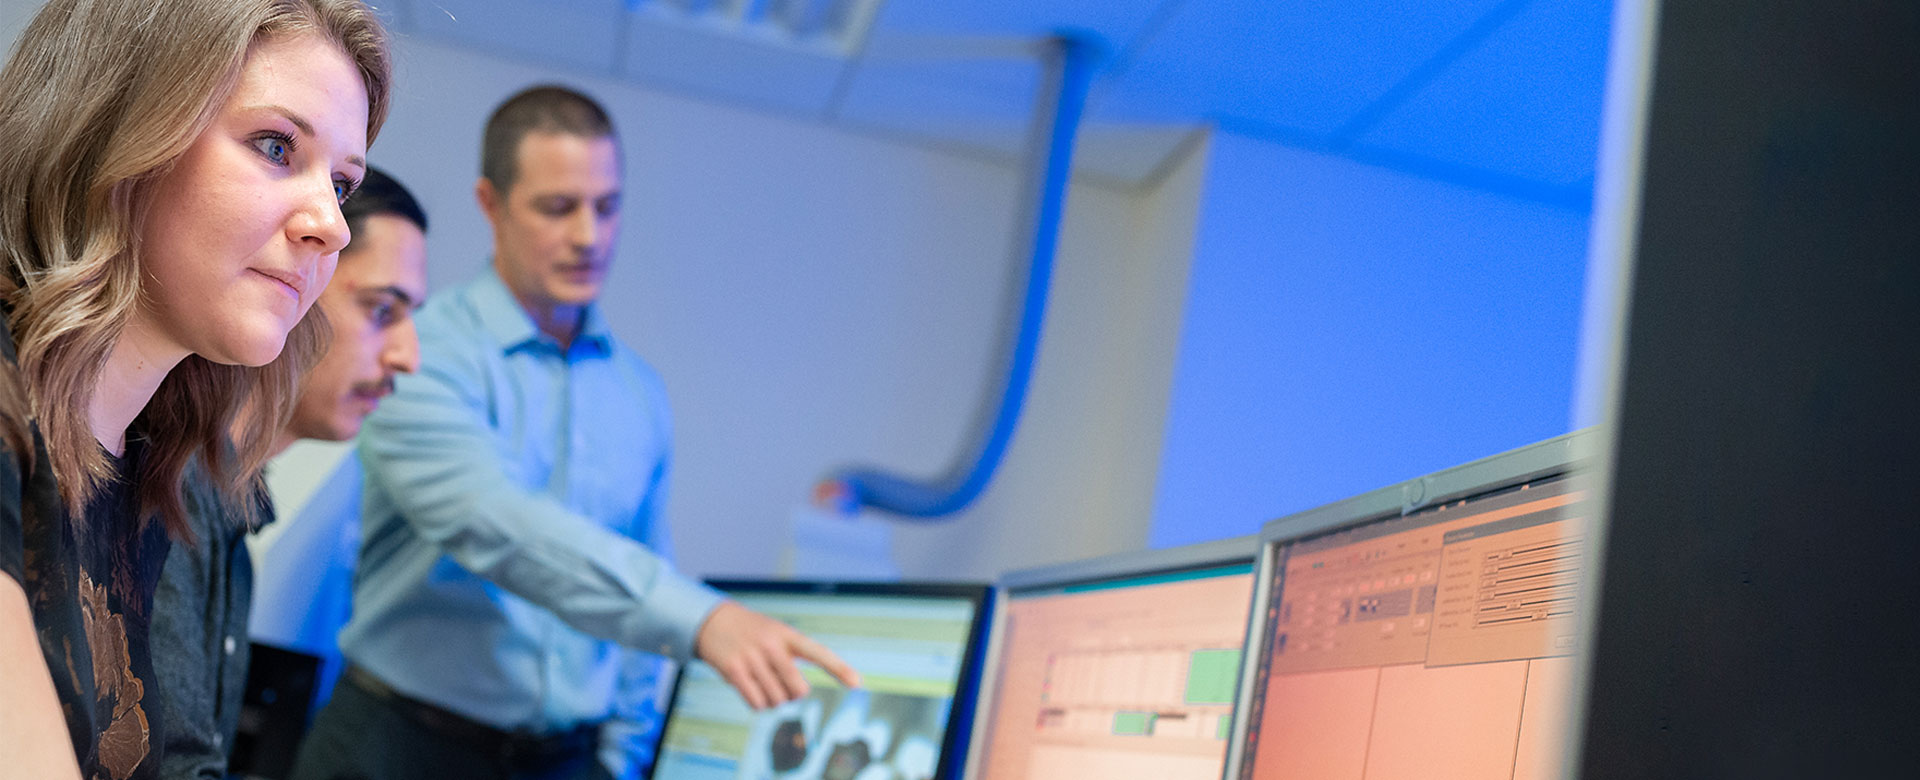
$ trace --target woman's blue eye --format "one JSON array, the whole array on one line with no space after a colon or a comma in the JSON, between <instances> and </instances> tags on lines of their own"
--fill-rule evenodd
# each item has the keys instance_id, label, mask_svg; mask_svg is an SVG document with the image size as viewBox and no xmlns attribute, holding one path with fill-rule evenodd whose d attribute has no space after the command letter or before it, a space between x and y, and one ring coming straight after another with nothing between
<instances>
[{"instance_id":1,"label":"woman's blue eye","mask_svg":"<svg viewBox=\"0 0 1920 780\"><path fill-rule=\"evenodd\" d=\"M344 203L348 196L352 193L353 187L351 183L343 180L336 180L334 183L334 190L337 202Z\"/></svg>"},{"instance_id":2,"label":"woman's blue eye","mask_svg":"<svg viewBox=\"0 0 1920 780\"><path fill-rule=\"evenodd\" d=\"M287 164L288 158L292 151L292 146L286 139L276 136L264 136L254 140L255 147L268 159L277 164Z\"/></svg>"}]
</instances>

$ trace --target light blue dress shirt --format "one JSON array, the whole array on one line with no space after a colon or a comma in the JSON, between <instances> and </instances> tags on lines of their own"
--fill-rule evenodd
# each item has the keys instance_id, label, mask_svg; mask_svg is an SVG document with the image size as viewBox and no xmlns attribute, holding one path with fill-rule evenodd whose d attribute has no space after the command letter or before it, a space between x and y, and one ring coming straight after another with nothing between
<instances>
[{"instance_id":1,"label":"light blue dress shirt","mask_svg":"<svg viewBox=\"0 0 1920 780\"><path fill-rule=\"evenodd\" d=\"M690 655L695 634L721 596L677 573L647 543L665 546L664 504L671 432L664 387L656 373L612 336L596 308L589 307L581 334L567 350L538 330L491 269L475 281L432 299L416 314L423 363L418 374L404 377L363 427L358 448L365 473L363 539L354 585L353 612L339 643L346 658L405 694L503 729L554 730L610 716L626 655L615 643L682 660Z\"/></svg>"}]
</instances>

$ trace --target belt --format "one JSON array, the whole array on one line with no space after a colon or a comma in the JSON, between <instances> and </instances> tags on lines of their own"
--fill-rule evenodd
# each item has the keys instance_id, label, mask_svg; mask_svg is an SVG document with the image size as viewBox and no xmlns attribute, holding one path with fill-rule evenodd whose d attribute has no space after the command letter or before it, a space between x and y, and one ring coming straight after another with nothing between
<instances>
[{"instance_id":1,"label":"belt","mask_svg":"<svg viewBox=\"0 0 1920 780\"><path fill-rule=\"evenodd\" d=\"M506 760L522 758L541 760L591 753L597 749L601 722L587 722L568 729L549 732L535 732L527 730L504 730L466 717L429 703L402 694L371 673L355 665L348 665L342 674L343 680L366 694L391 706L416 723L434 733L466 743L483 752L493 753Z\"/></svg>"}]
</instances>

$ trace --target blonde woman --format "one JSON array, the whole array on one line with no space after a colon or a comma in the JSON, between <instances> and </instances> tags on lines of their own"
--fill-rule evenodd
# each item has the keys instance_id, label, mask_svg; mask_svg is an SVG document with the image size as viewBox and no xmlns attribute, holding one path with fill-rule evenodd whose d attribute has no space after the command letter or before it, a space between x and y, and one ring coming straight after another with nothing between
<instances>
[{"instance_id":1,"label":"blonde woman","mask_svg":"<svg viewBox=\"0 0 1920 780\"><path fill-rule=\"evenodd\" d=\"M386 114L389 73L384 31L360 0L51 0L30 23L0 77L0 410L0 608L0 775L41 778L152 778L159 767L154 664L146 649L153 590L171 540L191 544L180 499L183 470L197 456L235 505L243 506L294 396L297 376L320 350L323 322L303 321L350 236L337 206L365 172L365 153ZM229 448L227 432L243 407L260 422Z\"/></svg>"}]
</instances>

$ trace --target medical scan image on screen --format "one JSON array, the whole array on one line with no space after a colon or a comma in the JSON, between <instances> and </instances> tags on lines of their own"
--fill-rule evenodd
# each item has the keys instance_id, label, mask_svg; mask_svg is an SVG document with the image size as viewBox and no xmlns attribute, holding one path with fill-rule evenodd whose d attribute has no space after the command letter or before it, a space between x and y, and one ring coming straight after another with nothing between
<instances>
[{"instance_id":1,"label":"medical scan image on screen","mask_svg":"<svg viewBox=\"0 0 1920 780\"><path fill-rule=\"evenodd\" d=\"M710 665L694 661L686 666L666 722L653 778L657 780L931 780L938 767L944 738L975 615L975 604L965 599L766 593L730 594L745 605L789 623L838 653L861 673L864 688L849 690L812 666L802 667L812 690L806 697L755 713Z\"/></svg>"},{"instance_id":2,"label":"medical scan image on screen","mask_svg":"<svg viewBox=\"0 0 1920 780\"><path fill-rule=\"evenodd\" d=\"M1254 578L1250 562L1192 570L1130 577L1010 594L998 676L989 705L979 780L1052 780L1058 778L1101 778L1105 780L1218 780L1222 771Z\"/></svg>"},{"instance_id":3,"label":"medical scan image on screen","mask_svg":"<svg viewBox=\"0 0 1920 780\"><path fill-rule=\"evenodd\" d=\"M1559 477L1287 544L1274 571L1266 617L1266 651L1257 675L1239 778L1252 780L1305 777L1329 780L1525 780L1558 777L1578 634L1576 615L1586 531L1584 494L1568 479Z\"/></svg>"}]
</instances>

